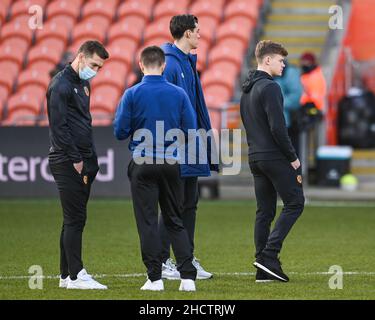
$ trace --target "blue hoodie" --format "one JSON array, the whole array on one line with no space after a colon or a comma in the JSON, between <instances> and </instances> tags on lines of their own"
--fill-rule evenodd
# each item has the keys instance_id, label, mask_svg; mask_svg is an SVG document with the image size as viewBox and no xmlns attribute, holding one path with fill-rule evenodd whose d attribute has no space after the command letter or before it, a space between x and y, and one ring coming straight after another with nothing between
<instances>
[{"instance_id":1,"label":"blue hoodie","mask_svg":"<svg viewBox=\"0 0 375 320\"><path fill-rule=\"evenodd\" d=\"M207 131L211 130L211 125L209 116L204 97L203 92L196 68L197 59L197 55L190 54L186 54L174 45L175 44L167 43L161 46L166 56L166 67L164 73L165 78L170 82L184 89L190 99L192 105L196 112L198 129L203 129ZM211 157L211 148L215 148L212 145L210 140L208 140L206 150L207 154L208 164L187 164L181 165L181 174L184 176L210 176L210 170L215 171L219 171L218 164L212 164Z\"/></svg>"},{"instance_id":2,"label":"blue hoodie","mask_svg":"<svg viewBox=\"0 0 375 320\"><path fill-rule=\"evenodd\" d=\"M173 141L165 141L162 139L170 129L181 129L187 135L189 129L196 129L196 116L189 100L185 92L180 88L167 82L163 76L144 76L142 82L126 90L119 103L116 113L114 123L114 133L117 139L122 140L126 139L130 136L129 148L133 155L134 159L139 157L157 159L174 159L179 160L175 154L169 155L166 151ZM149 131L152 135L152 139L148 140L139 138L146 137ZM156 121L163 121L163 127L156 127ZM158 135L163 141L157 140ZM138 137L133 136L137 132ZM142 130L147 128L148 132ZM159 131L163 128L163 132Z\"/></svg>"}]
</instances>

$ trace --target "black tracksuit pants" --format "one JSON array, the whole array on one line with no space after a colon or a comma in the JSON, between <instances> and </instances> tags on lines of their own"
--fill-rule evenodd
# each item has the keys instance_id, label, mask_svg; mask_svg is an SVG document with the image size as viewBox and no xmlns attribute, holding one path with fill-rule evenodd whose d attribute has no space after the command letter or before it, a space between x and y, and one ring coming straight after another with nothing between
<instances>
[{"instance_id":1,"label":"black tracksuit pants","mask_svg":"<svg viewBox=\"0 0 375 320\"><path fill-rule=\"evenodd\" d=\"M87 203L90 195L91 185L95 179L97 173L99 169L96 156L89 159L84 159L84 165L81 175L76 171L71 161L67 161L60 163L50 163L51 172L56 182L59 191L61 204L63 211L63 224L60 239L60 271L63 278L69 275L74 280L83 267L82 256L82 235L86 221L87 213Z\"/></svg>"},{"instance_id":2,"label":"black tracksuit pants","mask_svg":"<svg viewBox=\"0 0 375 320\"><path fill-rule=\"evenodd\" d=\"M189 239L189 248L194 255L194 241L195 227L196 215L198 199L198 177L189 177L183 179L184 198L183 203L183 210L182 214L183 224L188 233ZM162 250L162 261L164 262L170 258L170 249L171 243L164 221L163 216L164 215L160 214L159 219L159 232L161 240Z\"/></svg>"},{"instance_id":3,"label":"black tracksuit pants","mask_svg":"<svg viewBox=\"0 0 375 320\"><path fill-rule=\"evenodd\" d=\"M288 161L282 160L271 160L250 162L250 168L254 178L255 192L257 203L257 208L254 235L256 250L255 256L265 255L275 259L281 250L283 242L294 224L304 209L304 197L302 183L300 179L301 169L295 170ZM277 194L279 194L284 204L283 208L280 215L275 224L274 229L270 232L271 223L274 219L276 214Z\"/></svg>"},{"instance_id":4,"label":"black tracksuit pants","mask_svg":"<svg viewBox=\"0 0 375 320\"><path fill-rule=\"evenodd\" d=\"M193 255L189 245L189 237L183 224L182 217L182 207L184 195L183 181L180 177L179 170L179 165L159 164L146 164L138 165L132 160L129 165L128 170L128 174L131 184L131 190L136 221L141 244L142 258L147 269L148 277L152 282L161 279L162 264L161 253L161 243L158 231L158 203L159 203L167 230L177 262L177 268L181 275L182 279L196 279L196 269L192 264Z\"/></svg>"}]
</instances>

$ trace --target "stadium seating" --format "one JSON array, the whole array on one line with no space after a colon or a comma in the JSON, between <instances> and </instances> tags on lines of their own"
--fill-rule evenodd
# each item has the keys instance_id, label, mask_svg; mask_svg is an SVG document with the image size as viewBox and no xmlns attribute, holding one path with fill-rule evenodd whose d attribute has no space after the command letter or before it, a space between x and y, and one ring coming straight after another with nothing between
<instances>
[{"instance_id":1,"label":"stadium seating","mask_svg":"<svg viewBox=\"0 0 375 320\"><path fill-rule=\"evenodd\" d=\"M113 19L115 15L117 7L117 4L118 0L93 0L95 1L90 1L85 3L82 9L82 19L84 20L91 17L104 17L110 23Z\"/></svg>"},{"instance_id":2,"label":"stadium seating","mask_svg":"<svg viewBox=\"0 0 375 320\"><path fill-rule=\"evenodd\" d=\"M107 48L108 51L110 55L110 61L119 61L124 63L128 65L128 68L131 68L134 62L134 55L136 51L138 43L136 42L132 39L124 37L125 38L117 38L117 40L113 41Z\"/></svg>"},{"instance_id":3,"label":"stadium seating","mask_svg":"<svg viewBox=\"0 0 375 320\"><path fill-rule=\"evenodd\" d=\"M119 94L118 95L122 92L125 86L126 80L127 75L129 70L129 66L127 64L120 61L108 61L101 70L98 74L92 81L92 87L93 91L97 87L105 84L114 86L118 90Z\"/></svg>"},{"instance_id":4,"label":"stadium seating","mask_svg":"<svg viewBox=\"0 0 375 320\"><path fill-rule=\"evenodd\" d=\"M132 16L136 16L140 17L146 22L148 22L152 13L152 9L154 5L155 1L156 0L145 0L141 1L135 0L131 0L124 2L119 6L118 11L118 18L120 19L124 17Z\"/></svg>"},{"instance_id":5,"label":"stadium seating","mask_svg":"<svg viewBox=\"0 0 375 320\"><path fill-rule=\"evenodd\" d=\"M170 19L170 17L179 14L183 14L187 12L187 7L189 0L181 0L177 1L173 0L162 0L156 4L153 15L154 20L159 20L157 19L165 18Z\"/></svg>"},{"instance_id":6,"label":"stadium seating","mask_svg":"<svg viewBox=\"0 0 375 320\"><path fill-rule=\"evenodd\" d=\"M29 20L29 15L21 15L17 17L4 24L4 25L1 30L1 41L3 42L7 40L7 39L11 39L20 38L27 42L28 45L30 45L32 41L33 34L33 30L29 28L28 24Z\"/></svg>"},{"instance_id":7,"label":"stadium seating","mask_svg":"<svg viewBox=\"0 0 375 320\"><path fill-rule=\"evenodd\" d=\"M64 25L69 26L69 29L73 27L80 14L80 8L82 4L82 0L62 0L58 1L54 1L48 4L46 11L47 19L48 22L56 21L60 25Z\"/></svg>"},{"instance_id":8,"label":"stadium seating","mask_svg":"<svg viewBox=\"0 0 375 320\"><path fill-rule=\"evenodd\" d=\"M17 38L10 38L6 40L0 45L0 62L3 61L12 61L17 64L20 68L22 68L27 50L28 48L28 44L23 39Z\"/></svg>"},{"instance_id":9,"label":"stadium seating","mask_svg":"<svg viewBox=\"0 0 375 320\"><path fill-rule=\"evenodd\" d=\"M31 7L36 5L42 8L46 6L47 0L19 0L14 2L10 8L10 12L12 19L22 15L27 15L30 13L29 11ZM33 14L36 12L32 12Z\"/></svg>"},{"instance_id":10,"label":"stadium seating","mask_svg":"<svg viewBox=\"0 0 375 320\"><path fill-rule=\"evenodd\" d=\"M138 61L141 50L148 45L160 45L166 42L173 42L169 29L170 16L189 12L196 15L199 19L200 33L200 43L196 52L198 56L197 68L200 73L207 104L215 127L221 125L220 109L230 100L233 95L237 77L258 16L262 0L72 0L2 0L0 4L0 125L49 125L46 118L45 91L50 80L50 73L61 60L65 52L76 53L83 41L95 39L104 43L111 56L91 84L91 101L93 125L110 125L119 99L125 89L139 79ZM42 30L29 28L30 13L29 7L35 4L43 8L44 18Z\"/></svg>"},{"instance_id":11,"label":"stadium seating","mask_svg":"<svg viewBox=\"0 0 375 320\"><path fill-rule=\"evenodd\" d=\"M43 29L37 30L35 35L36 39L36 43L40 43L42 41L46 39L56 39L60 40L63 44L64 48L65 47L69 40L69 34L71 30L70 26L57 20L53 20L44 24Z\"/></svg>"},{"instance_id":12,"label":"stadium seating","mask_svg":"<svg viewBox=\"0 0 375 320\"><path fill-rule=\"evenodd\" d=\"M108 42L110 43L115 40L119 38L125 38L123 37L129 38L133 40L138 44L142 40L143 30L145 26L145 21L141 17L137 16L130 16L123 18L116 23L112 24L108 32Z\"/></svg>"},{"instance_id":13,"label":"stadium seating","mask_svg":"<svg viewBox=\"0 0 375 320\"><path fill-rule=\"evenodd\" d=\"M119 94L120 92L116 86L110 85L105 84L103 85L97 86L91 98L91 104L90 111L102 111L112 115L115 111L119 98Z\"/></svg>"},{"instance_id":14,"label":"stadium seating","mask_svg":"<svg viewBox=\"0 0 375 320\"><path fill-rule=\"evenodd\" d=\"M29 93L24 93L20 92L13 95L9 98L8 103L8 108L7 113L9 118L15 111L16 111L20 113L23 111L26 113L30 114L31 112L35 116L39 114L41 110L41 103L39 99L33 95Z\"/></svg>"},{"instance_id":15,"label":"stadium seating","mask_svg":"<svg viewBox=\"0 0 375 320\"><path fill-rule=\"evenodd\" d=\"M224 11L224 16L226 20L231 18L240 16L241 17L247 17L255 21L257 20L259 12L258 4L257 1L241 0L239 1L231 1L226 7Z\"/></svg>"},{"instance_id":16,"label":"stadium seating","mask_svg":"<svg viewBox=\"0 0 375 320\"><path fill-rule=\"evenodd\" d=\"M201 0L200 1L196 1L191 7L190 9L190 13L198 17L199 19L199 23L201 23L202 18L206 18L208 17L214 19L217 23L221 20L223 13L222 7L224 2L223 0L207 0L203 1Z\"/></svg>"},{"instance_id":17,"label":"stadium seating","mask_svg":"<svg viewBox=\"0 0 375 320\"><path fill-rule=\"evenodd\" d=\"M0 76L0 85L6 89L9 95L12 92L15 79L17 78L20 68L19 64L13 61L9 60L3 60L5 61L0 61L0 71L1 69Z\"/></svg>"}]
</instances>

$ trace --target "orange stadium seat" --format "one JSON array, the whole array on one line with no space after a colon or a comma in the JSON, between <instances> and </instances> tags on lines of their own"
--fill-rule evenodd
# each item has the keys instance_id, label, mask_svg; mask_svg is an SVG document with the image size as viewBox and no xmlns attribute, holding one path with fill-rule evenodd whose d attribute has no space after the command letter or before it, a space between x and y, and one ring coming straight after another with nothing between
<instances>
[{"instance_id":1,"label":"orange stadium seat","mask_svg":"<svg viewBox=\"0 0 375 320\"><path fill-rule=\"evenodd\" d=\"M159 47L164 44L168 42L173 42L172 38L169 36L162 36L158 37L155 37L150 40L146 42L142 48L142 49L148 46L159 46Z\"/></svg>"},{"instance_id":2,"label":"orange stadium seat","mask_svg":"<svg viewBox=\"0 0 375 320\"><path fill-rule=\"evenodd\" d=\"M83 38L90 38L98 40L101 42L104 42L106 34L106 31L110 23L106 18L99 16L93 16L84 20L75 26L72 32L72 39L74 42L79 40Z\"/></svg>"},{"instance_id":3,"label":"orange stadium seat","mask_svg":"<svg viewBox=\"0 0 375 320\"><path fill-rule=\"evenodd\" d=\"M138 16L127 16L116 23L111 25L108 32L108 39L110 43L116 39L126 37L133 39L135 42L139 43L142 38L143 30L146 24L144 20Z\"/></svg>"},{"instance_id":4,"label":"orange stadium seat","mask_svg":"<svg viewBox=\"0 0 375 320\"><path fill-rule=\"evenodd\" d=\"M12 61L1 61L0 64L0 71L1 69L0 76L0 84L1 86L6 88L9 94L12 91L14 83L20 69L20 65Z\"/></svg>"},{"instance_id":5,"label":"orange stadium seat","mask_svg":"<svg viewBox=\"0 0 375 320\"><path fill-rule=\"evenodd\" d=\"M66 46L66 44L63 40L56 38L45 38L45 39L37 43L36 46L44 46L55 50L59 52L60 52L61 55ZM35 46L33 47L31 47L31 49L35 48Z\"/></svg>"},{"instance_id":6,"label":"orange stadium seat","mask_svg":"<svg viewBox=\"0 0 375 320\"><path fill-rule=\"evenodd\" d=\"M113 19L116 11L117 5L118 0L94 0L86 2L83 6L82 13L82 18L83 20L89 17L96 16L100 16L106 18L110 23Z\"/></svg>"},{"instance_id":7,"label":"orange stadium seat","mask_svg":"<svg viewBox=\"0 0 375 320\"><path fill-rule=\"evenodd\" d=\"M128 88L134 85L134 84L137 80L138 77L137 76L134 72L130 72L128 75L126 82L126 88Z\"/></svg>"},{"instance_id":8,"label":"orange stadium seat","mask_svg":"<svg viewBox=\"0 0 375 320\"><path fill-rule=\"evenodd\" d=\"M206 69L207 63L207 58L209 50L210 45L209 42L204 40L205 39L200 39L199 45L197 51L196 49L197 59L197 69L202 72L203 71Z\"/></svg>"},{"instance_id":9,"label":"orange stadium seat","mask_svg":"<svg viewBox=\"0 0 375 320\"><path fill-rule=\"evenodd\" d=\"M17 91L22 91L24 87L31 85L37 86L41 88L45 92L47 88L50 81L50 77L48 73L49 72L38 71L40 70L34 69L26 69L19 75L17 83Z\"/></svg>"},{"instance_id":10,"label":"orange stadium seat","mask_svg":"<svg viewBox=\"0 0 375 320\"><path fill-rule=\"evenodd\" d=\"M96 86L92 94L90 101L91 105L90 106L90 111L103 111L109 113L114 113L116 109L119 100L120 94L118 88L111 85L102 85L100 86Z\"/></svg>"},{"instance_id":11,"label":"orange stadium seat","mask_svg":"<svg viewBox=\"0 0 375 320\"><path fill-rule=\"evenodd\" d=\"M9 98L8 103L8 117L10 117L15 111L20 110L27 110L37 116L40 112L41 106L40 100L38 98L31 94L25 93L16 93Z\"/></svg>"},{"instance_id":12,"label":"orange stadium seat","mask_svg":"<svg viewBox=\"0 0 375 320\"><path fill-rule=\"evenodd\" d=\"M204 92L205 98L206 103L209 108L220 108L224 106L226 102L228 102L232 95L231 91L225 86L221 85L211 85L204 88Z\"/></svg>"},{"instance_id":13,"label":"orange stadium seat","mask_svg":"<svg viewBox=\"0 0 375 320\"><path fill-rule=\"evenodd\" d=\"M69 46L66 51L67 51L71 52L75 54L83 43L86 41L92 40L96 40L101 41L96 37L83 37L78 39Z\"/></svg>"},{"instance_id":14,"label":"orange stadium seat","mask_svg":"<svg viewBox=\"0 0 375 320\"><path fill-rule=\"evenodd\" d=\"M232 92L234 87L237 74L237 70L232 68L218 68L215 64L212 68L205 71L202 77L202 83L203 87L207 87L211 85L222 85L228 88L228 90Z\"/></svg>"},{"instance_id":15,"label":"orange stadium seat","mask_svg":"<svg viewBox=\"0 0 375 320\"><path fill-rule=\"evenodd\" d=\"M55 67L55 64L50 61L40 60L38 60L31 64L29 64L27 65L27 69L30 70L37 70L43 73L49 74Z\"/></svg>"},{"instance_id":16,"label":"orange stadium seat","mask_svg":"<svg viewBox=\"0 0 375 320\"><path fill-rule=\"evenodd\" d=\"M62 54L63 53L56 48L52 47L51 47L42 43L31 48L28 55L28 64L32 64L37 61L41 60L50 62L54 64L57 64L60 60Z\"/></svg>"},{"instance_id":17,"label":"orange stadium seat","mask_svg":"<svg viewBox=\"0 0 375 320\"><path fill-rule=\"evenodd\" d=\"M210 50L209 57L209 66L218 61L228 61L234 63L238 69L241 67L243 60L244 56L243 47L243 43L238 40L227 39L222 42L217 44L215 47Z\"/></svg>"},{"instance_id":18,"label":"orange stadium seat","mask_svg":"<svg viewBox=\"0 0 375 320\"><path fill-rule=\"evenodd\" d=\"M215 30L218 25L218 21L213 18L208 16L203 16L202 18L198 18L199 26L200 33L201 39L205 39L207 41L211 43L213 41L215 33Z\"/></svg>"},{"instance_id":19,"label":"orange stadium seat","mask_svg":"<svg viewBox=\"0 0 375 320\"><path fill-rule=\"evenodd\" d=\"M249 18L255 21L257 20L259 12L258 7L258 5L256 1L243 0L241 1L233 1L231 2L225 7L224 12L224 16L226 20L237 16L244 16Z\"/></svg>"},{"instance_id":20,"label":"orange stadium seat","mask_svg":"<svg viewBox=\"0 0 375 320\"><path fill-rule=\"evenodd\" d=\"M51 38L58 39L64 42L64 47L69 40L69 36L71 28L67 24L54 20L51 21L49 21L44 24L43 29L37 30L35 35L36 37L36 42L38 43L45 39L49 39Z\"/></svg>"},{"instance_id":21,"label":"orange stadium seat","mask_svg":"<svg viewBox=\"0 0 375 320\"><path fill-rule=\"evenodd\" d=\"M92 88L94 91L96 87L103 85L111 85L117 87L118 91L121 92L125 86L126 78L129 68L127 64L117 61L108 61L103 68L93 80L92 83Z\"/></svg>"},{"instance_id":22,"label":"orange stadium seat","mask_svg":"<svg viewBox=\"0 0 375 320\"><path fill-rule=\"evenodd\" d=\"M232 38L238 39L243 42L243 47L245 48L247 47L252 34L253 26L253 22L245 17L234 17L220 25L217 31L216 36L217 41L228 38Z\"/></svg>"},{"instance_id":23,"label":"orange stadium seat","mask_svg":"<svg viewBox=\"0 0 375 320\"><path fill-rule=\"evenodd\" d=\"M63 24L71 31L76 23L76 20L70 16L61 14L63 15L57 15L48 20L49 23L54 22L58 24L59 25ZM70 31L69 32L67 35L70 36Z\"/></svg>"},{"instance_id":24,"label":"orange stadium seat","mask_svg":"<svg viewBox=\"0 0 375 320\"><path fill-rule=\"evenodd\" d=\"M69 17L75 21L79 17L80 13L80 8L82 4L83 0L55 0L48 4L46 11L46 13L48 21L49 21L53 18L60 15L64 16Z\"/></svg>"},{"instance_id":25,"label":"orange stadium seat","mask_svg":"<svg viewBox=\"0 0 375 320\"><path fill-rule=\"evenodd\" d=\"M141 17L145 21L149 21L152 12L152 8L155 2L155 0L142 0L141 2L137 0L130 0L124 2L119 6L118 11L118 19L121 19L128 16L137 16Z\"/></svg>"},{"instance_id":26,"label":"orange stadium seat","mask_svg":"<svg viewBox=\"0 0 375 320\"><path fill-rule=\"evenodd\" d=\"M225 73L229 75L232 75L237 76L239 72L236 65L231 62L227 61L217 61L213 66L214 69L220 70Z\"/></svg>"},{"instance_id":27,"label":"orange stadium seat","mask_svg":"<svg viewBox=\"0 0 375 320\"><path fill-rule=\"evenodd\" d=\"M30 16L28 15L23 15L17 17L9 22L5 23L1 30L1 41L3 42L8 39L11 38L20 38L28 42L26 43L31 44L33 36L33 30L29 28L28 23Z\"/></svg>"},{"instance_id":28,"label":"orange stadium seat","mask_svg":"<svg viewBox=\"0 0 375 320\"><path fill-rule=\"evenodd\" d=\"M20 0L13 2L10 12L11 16L11 20L18 16L26 14L30 15L29 11L29 8L34 5L38 5L39 6L43 9L45 6L47 2L47 0ZM32 12L33 14L36 12Z\"/></svg>"},{"instance_id":29,"label":"orange stadium seat","mask_svg":"<svg viewBox=\"0 0 375 320\"><path fill-rule=\"evenodd\" d=\"M222 114L220 110L210 109L209 112L210 121L212 129L215 129L219 131L222 127Z\"/></svg>"},{"instance_id":30,"label":"orange stadium seat","mask_svg":"<svg viewBox=\"0 0 375 320\"><path fill-rule=\"evenodd\" d=\"M1 43L0 50L0 61L7 60L12 61L18 64L20 68L22 67L27 49L28 49L28 44L24 39L16 38L10 38Z\"/></svg>"},{"instance_id":31,"label":"orange stadium seat","mask_svg":"<svg viewBox=\"0 0 375 320\"><path fill-rule=\"evenodd\" d=\"M16 94L26 94L34 97L39 101L41 102L45 96L46 92L46 88L44 88L37 84L30 84L22 87L22 89L17 91Z\"/></svg>"},{"instance_id":32,"label":"orange stadium seat","mask_svg":"<svg viewBox=\"0 0 375 320\"><path fill-rule=\"evenodd\" d=\"M18 109L14 111L0 124L3 126L35 126L36 122L38 116L33 112L27 109Z\"/></svg>"},{"instance_id":33,"label":"orange stadium seat","mask_svg":"<svg viewBox=\"0 0 375 320\"><path fill-rule=\"evenodd\" d=\"M170 20L171 17L178 14L185 14L187 11L187 7L188 1L162 0L156 4L153 14L154 20L160 19L166 17Z\"/></svg>"},{"instance_id":34,"label":"orange stadium seat","mask_svg":"<svg viewBox=\"0 0 375 320\"><path fill-rule=\"evenodd\" d=\"M133 64L134 60L134 55L138 46L136 42L131 39L127 38L118 38L117 40L112 42L107 48L108 51L110 56L110 61L119 61L128 65L130 69Z\"/></svg>"},{"instance_id":35,"label":"orange stadium seat","mask_svg":"<svg viewBox=\"0 0 375 320\"><path fill-rule=\"evenodd\" d=\"M165 17L163 18L153 22L146 26L145 32L144 35L144 41L145 43L149 43L153 40L151 39L160 38L168 38L172 39L169 29L170 19L170 17Z\"/></svg>"},{"instance_id":36,"label":"orange stadium seat","mask_svg":"<svg viewBox=\"0 0 375 320\"><path fill-rule=\"evenodd\" d=\"M190 8L190 13L198 17L199 24L200 22L202 17L208 17L213 18L216 22L217 23L221 20L223 13L223 5L224 1L214 0L205 0L203 1L198 1L194 2L192 6Z\"/></svg>"}]
</instances>

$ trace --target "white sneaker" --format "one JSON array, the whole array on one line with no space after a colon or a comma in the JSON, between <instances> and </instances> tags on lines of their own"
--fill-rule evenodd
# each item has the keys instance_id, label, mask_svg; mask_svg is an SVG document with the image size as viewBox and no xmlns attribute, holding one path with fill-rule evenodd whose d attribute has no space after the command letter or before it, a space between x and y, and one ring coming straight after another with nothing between
<instances>
[{"instance_id":1,"label":"white sneaker","mask_svg":"<svg viewBox=\"0 0 375 320\"><path fill-rule=\"evenodd\" d=\"M88 274L87 273L85 269L82 269L78 274L76 280L72 280L70 279L67 285L67 289L96 289L103 290L107 289L107 286L101 284L92 278L92 276Z\"/></svg>"},{"instance_id":2,"label":"white sneaker","mask_svg":"<svg viewBox=\"0 0 375 320\"><path fill-rule=\"evenodd\" d=\"M204 270L202 266L200 265L199 260L194 257L192 261L192 263L197 270L197 275L196 279L199 280L209 279L213 277L213 274L208 272Z\"/></svg>"},{"instance_id":3,"label":"white sneaker","mask_svg":"<svg viewBox=\"0 0 375 320\"><path fill-rule=\"evenodd\" d=\"M161 279L153 282L151 280L147 279L146 283L141 287L141 290L159 291L163 291L164 289L164 285L162 280Z\"/></svg>"},{"instance_id":4,"label":"white sneaker","mask_svg":"<svg viewBox=\"0 0 375 320\"><path fill-rule=\"evenodd\" d=\"M196 291L195 282L194 280L188 279L181 279L180 288L179 286L179 291Z\"/></svg>"},{"instance_id":5,"label":"white sneaker","mask_svg":"<svg viewBox=\"0 0 375 320\"><path fill-rule=\"evenodd\" d=\"M70 277L68 276L67 278L63 279L62 279L60 275L59 286L59 288L67 288L68 282L70 281Z\"/></svg>"},{"instance_id":6,"label":"white sneaker","mask_svg":"<svg viewBox=\"0 0 375 320\"><path fill-rule=\"evenodd\" d=\"M175 264L171 258L170 258L166 261L167 262L162 264L162 278L170 280L180 280L180 274Z\"/></svg>"}]
</instances>

